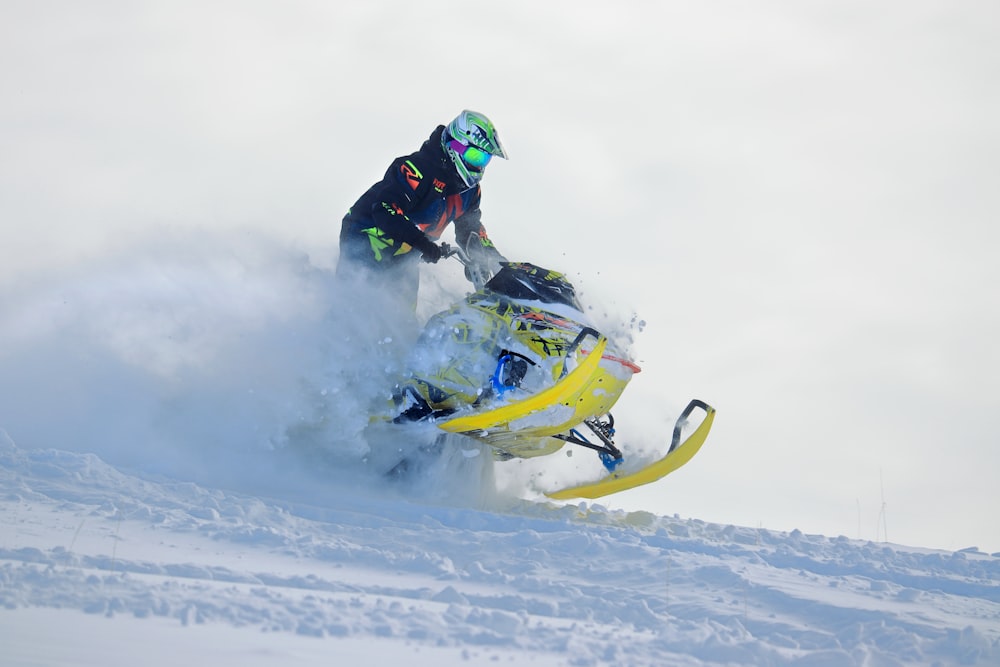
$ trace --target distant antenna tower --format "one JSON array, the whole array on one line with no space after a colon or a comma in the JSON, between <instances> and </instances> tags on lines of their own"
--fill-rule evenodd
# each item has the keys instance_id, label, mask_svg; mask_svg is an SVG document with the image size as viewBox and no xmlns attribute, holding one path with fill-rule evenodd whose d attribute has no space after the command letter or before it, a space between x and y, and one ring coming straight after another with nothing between
<instances>
[{"instance_id":1,"label":"distant antenna tower","mask_svg":"<svg viewBox=\"0 0 1000 667\"><path fill-rule=\"evenodd\" d=\"M859 540L862 539L862 521L861 517L862 515L860 499L856 497L857 511L857 537Z\"/></svg>"},{"instance_id":2,"label":"distant antenna tower","mask_svg":"<svg viewBox=\"0 0 1000 667\"><path fill-rule=\"evenodd\" d=\"M880 467L880 481L881 503L881 507L878 519L878 523L876 529L876 541L878 541L879 529L881 527L882 542L888 542L886 519L886 505L884 491L884 484L882 470Z\"/></svg>"}]
</instances>

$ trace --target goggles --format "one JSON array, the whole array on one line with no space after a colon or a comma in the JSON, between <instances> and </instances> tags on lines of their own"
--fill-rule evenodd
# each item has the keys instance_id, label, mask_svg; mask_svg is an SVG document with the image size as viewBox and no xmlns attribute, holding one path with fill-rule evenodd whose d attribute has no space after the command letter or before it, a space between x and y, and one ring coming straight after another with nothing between
<instances>
[{"instance_id":1,"label":"goggles","mask_svg":"<svg viewBox=\"0 0 1000 667\"><path fill-rule=\"evenodd\" d=\"M471 145L465 145L456 140L452 139L449 144L452 149L458 154L466 165L477 170L483 170L491 160L492 156L491 154L476 147Z\"/></svg>"}]
</instances>

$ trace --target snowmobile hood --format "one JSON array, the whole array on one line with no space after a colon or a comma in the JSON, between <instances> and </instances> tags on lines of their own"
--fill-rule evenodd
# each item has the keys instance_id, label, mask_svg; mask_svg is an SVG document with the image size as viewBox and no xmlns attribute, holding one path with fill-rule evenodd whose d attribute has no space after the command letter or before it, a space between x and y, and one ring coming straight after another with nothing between
<instances>
[{"instance_id":1,"label":"snowmobile hood","mask_svg":"<svg viewBox=\"0 0 1000 667\"><path fill-rule=\"evenodd\" d=\"M582 311L582 308L577 299L575 289L563 274L525 262L501 262L502 268L486 284L487 289L514 299L527 300L537 300L542 302L563 304Z\"/></svg>"}]
</instances>

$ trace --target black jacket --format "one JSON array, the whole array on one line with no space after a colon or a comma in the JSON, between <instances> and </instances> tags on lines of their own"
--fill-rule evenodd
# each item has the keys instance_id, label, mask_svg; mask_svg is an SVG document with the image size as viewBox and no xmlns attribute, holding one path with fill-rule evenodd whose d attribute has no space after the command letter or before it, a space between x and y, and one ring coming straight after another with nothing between
<instances>
[{"instance_id":1,"label":"black jacket","mask_svg":"<svg viewBox=\"0 0 1000 667\"><path fill-rule=\"evenodd\" d=\"M365 263L388 267L412 256L411 250L425 248L439 239L449 223L454 222L456 243L467 251L475 243L496 252L481 223L480 187L466 188L441 145L441 137L446 127L442 125L437 127L417 152L394 159L381 180L366 191L351 208L343 220L340 238L341 256Z\"/></svg>"}]
</instances>

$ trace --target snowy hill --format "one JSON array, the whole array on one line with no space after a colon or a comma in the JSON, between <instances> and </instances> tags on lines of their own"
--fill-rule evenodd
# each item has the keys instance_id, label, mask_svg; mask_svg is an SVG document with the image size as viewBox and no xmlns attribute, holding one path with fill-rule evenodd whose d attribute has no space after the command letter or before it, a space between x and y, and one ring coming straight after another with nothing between
<instances>
[{"instance_id":1,"label":"snowy hill","mask_svg":"<svg viewBox=\"0 0 1000 667\"><path fill-rule=\"evenodd\" d=\"M399 323L369 295L359 312L306 259L274 251L273 244L181 239L154 252L132 252L7 295L0 317L0 635L3 666L144 665L400 664L419 665L506 663L549 665L884 665L1000 663L1000 558L973 549L955 553L607 509L599 504L554 504L536 490L587 457L560 457L547 469L458 453L408 481L389 483L365 456L358 434L368 421L363 397L378 395L413 340L415 322ZM657 427L636 420L637 434ZM438 300L450 301L448 289L439 285Z\"/></svg>"},{"instance_id":2,"label":"snowy hill","mask_svg":"<svg viewBox=\"0 0 1000 667\"><path fill-rule=\"evenodd\" d=\"M24 450L4 434L0 443L0 602L0 635L5 665L362 664L712 665L896 665L1000 664L1000 558L973 551L952 553L836 538L709 524L697 520L610 511L598 506L511 502L504 508L481 509L411 497L390 489L370 489L344 481L325 485L319 475L274 462L286 472L268 493L255 494L130 473L89 454L55 450Z\"/></svg>"}]
</instances>

